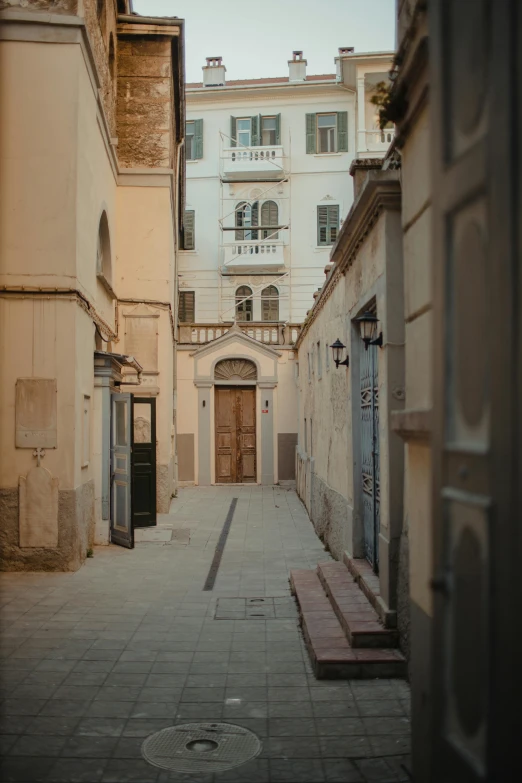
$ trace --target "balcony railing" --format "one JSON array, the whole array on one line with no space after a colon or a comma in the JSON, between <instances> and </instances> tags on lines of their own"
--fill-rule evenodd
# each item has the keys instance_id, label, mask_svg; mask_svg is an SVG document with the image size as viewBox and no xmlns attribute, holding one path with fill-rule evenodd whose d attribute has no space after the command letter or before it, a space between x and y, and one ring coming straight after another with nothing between
<instances>
[{"instance_id":1,"label":"balcony railing","mask_svg":"<svg viewBox=\"0 0 522 783\"><path fill-rule=\"evenodd\" d=\"M258 146L247 148L243 147L225 148L222 154L222 169L224 178L237 181L246 180L253 178L279 180L285 178L283 146Z\"/></svg>"},{"instance_id":2,"label":"balcony railing","mask_svg":"<svg viewBox=\"0 0 522 783\"><path fill-rule=\"evenodd\" d=\"M294 344L301 330L301 324L292 324L257 322L237 322L237 324L245 334L263 344L277 346L290 346ZM226 334L233 324L230 322L218 324L183 324L178 327L178 340L180 345L202 345L210 342Z\"/></svg>"},{"instance_id":3,"label":"balcony railing","mask_svg":"<svg viewBox=\"0 0 522 783\"><path fill-rule=\"evenodd\" d=\"M383 153L387 151L390 145L393 140L395 131L394 128L387 128L382 130L377 129L361 131L359 133L359 146L358 155L363 157L365 152L376 152Z\"/></svg>"},{"instance_id":4,"label":"balcony railing","mask_svg":"<svg viewBox=\"0 0 522 783\"><path fill-rule=\"evenodd\" d=\"M286 247L282 241L259 241L242 241L224 245L224 269L239 269L279 268L285 265L284 248Z\"/></svg>"}]
</instances>

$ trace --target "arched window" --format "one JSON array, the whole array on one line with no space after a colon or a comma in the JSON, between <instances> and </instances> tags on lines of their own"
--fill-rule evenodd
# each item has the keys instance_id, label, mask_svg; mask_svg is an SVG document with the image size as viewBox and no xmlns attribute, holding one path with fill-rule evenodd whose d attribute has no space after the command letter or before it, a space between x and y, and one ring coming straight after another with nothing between
<instances>
[{"instance_id":1,"label":"arched window","mask_svg":"<svg viewBox=\"0 0 522 783\"><path fill-rule=\"evenodd\" d=\"M246 297L251 297L252 293L252 289L247 286L240 286L236 291L236 321L249 322L253 320L252 316L253 312L253 304L252 299Z\"/></svg>"},{"instance_id":2,"label":"arched window","mask_svg":"<svg viewBox=\"0 0 522 783\"><path fill-rule=\"evenodd\" d=\"M270 200L263 203L261 209L261 226L277 226L279 221L278 214L278 204L274 201ZM262 229L262 239L269 239L274 240L278 239L278 232L270 229Z\"/></svg>"},{"instance_id":3,"label":"arched window","mask_svg":"<svg viewBox=\"0 0 522 783\"><path fill-rule=\"evenodd\" d=\"M278 290L275 286L271 285L262 290L261 294L262 312L262 322L275 322L279 321L279 294Z\"/></svg>"},{"instance_id":4,"label":"arched window","mask_svg":"<svg viewBox=\"0 0 522 783\"><path fill-rule=\"evenodd\" d=\"M259 225L259 205L257 201L252 203L248 202L242 202L236 207L235 220L236 229L235 234L236 241L249 241L258 239L258 230L250 230L254 227Z\"/></svg>"},{"instance_id":5,"label":"arched window","mask_svg":"<svg viewBox=\"0 0 522 783\"><path fill-rule=\"evenodd\" d=\"M111 32L109 43L109 69L112 82L113 90L115 90L116 70L116 63L114 42L114 38Z\"/></svg>"},{"instance_id":6,"label":"arched window","mask_svg":"<svg viewBox=\"0 0 522 783\"><path fill-rule=\"evenodd\" d=\"M104 210L100 219L98 234L97 247L96 274L102 280L112 285L112 264L110 238L108 221L106 212Z\"/></svg>"}]
</instances>

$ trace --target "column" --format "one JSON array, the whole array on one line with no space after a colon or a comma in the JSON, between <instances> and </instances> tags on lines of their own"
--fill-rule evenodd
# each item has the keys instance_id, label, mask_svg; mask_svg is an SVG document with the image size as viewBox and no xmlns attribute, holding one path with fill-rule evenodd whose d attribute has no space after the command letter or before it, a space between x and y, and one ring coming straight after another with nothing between
<instances>
[{"instance_id":1,"label":"column","mask_svg":"<svg viewBox=\"0 0 522 783\"><path fill-rule=\"evenodd\" d=\"M274 481L274 413L273 396L274 384L269 384L259 383L261 399L261 485L273 485Z\"/></svg>"},{"instance_id":2,"label":"column","mask_svg":"<svg viewBox=\"0 0 522 783\"><path fill-rule=\"evenodd\" d=\"M357 135L357 155L367 150L366 137L365 100L365 76L363 75L357 78L357 126L358 130Z\"/></svg>"},{"instance_id":3,"label":"column","mask_svg":"<svg viewBox=\"0 0 522 783\"><path fill-rule=\"evenodd\" d=\"M203 486L210 486L211 482L211 441L210 422L211 424L210 409L211 391L212 383L197 383L198 391L198 485Z\"/></svg>"}]
</instances>

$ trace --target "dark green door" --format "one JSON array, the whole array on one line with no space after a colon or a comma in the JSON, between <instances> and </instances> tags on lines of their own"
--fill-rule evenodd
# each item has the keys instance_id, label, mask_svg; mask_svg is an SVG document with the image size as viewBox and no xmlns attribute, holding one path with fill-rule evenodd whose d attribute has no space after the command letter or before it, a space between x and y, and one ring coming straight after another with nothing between
<instances>
[{"instance_id":1,"label":"dark green door","mask_svg":"<svg viewBox=\"0 0 522 783\"><path fill-rule=\"evenodd\" d=\"M132 520L134 528L139 527L152 526L156 525L156 399L133 397L132 456Z\"/></svg>"}]
</instances>

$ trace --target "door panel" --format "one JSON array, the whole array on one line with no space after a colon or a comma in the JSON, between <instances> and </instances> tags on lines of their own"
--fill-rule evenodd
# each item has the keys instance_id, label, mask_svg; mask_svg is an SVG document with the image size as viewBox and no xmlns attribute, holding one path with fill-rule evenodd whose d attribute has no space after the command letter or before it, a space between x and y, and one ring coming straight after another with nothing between
<instances>
[{"instance_id":1,"label":"door panel","mask_svg":"<svg viewBox=\"0 0 522 783\"><path fill-rule=\"evenodd\" d=\"M239 448L239 469L240 477L237 479L242 482L255 482L256 478L256 447L255 418L255 389L249 388L239 388L237 394L236 417L237 421Z\"/></svg>"},{"instance_id":2,"label":"door panel","mask_svg":"<svg viewBox=\"0 0 522 783\"><path fill-rule=\"evenodd\" d=\"M133 413L132 476L132 511L133 527L154 526L156 523L156 398L141 398L135 397L133 403Z\"/></svg>"},{"instance_id":3,"label":"door panel","mask_svg":"<svg viewBox=\"0 0 522 783\"><path fill-rule=\"evenodd\" d=\"M131 514L131 439L132 405L132 394L113 394L111 404L111 513L110 532L111 542L129 548L134 548L134 539Z\"/></svg>"},{"instance_id":4,"label":"door panel","mask_svg":"<svg viewBox=\"0 0 522 783\"><path fill-rule=\"evenodd\" d=\"M215 417L216 439L216 480L221 483L237 483L236 468L236 440L234 406L234 390L216 387L215 392Z\"/></svg>"},{"instance_id":5,"label":"door panel","mask_svg":"<svg viewBox=\"0 0 522 783\"><path fill-rule=\"evenodd\" d=\"M247 388L237 387L231 388L215 387L216 466L216 481L220 483L233 483L256 482L256 435L255 388Z\"/></svg>"},{"instance_id":6,"label":"door panel","mask_svg":"<svg viewBox=\"0 0 522 783\"><path fill-rule=\"evenodd\" d=\"M365 556L377 572L378 566L378 549L380 492L378 416L378 347L370 345L367 347L362 345L360 351L360 398L361 420L361 463L362 511Z\"/></svg>"}]
</instances>

